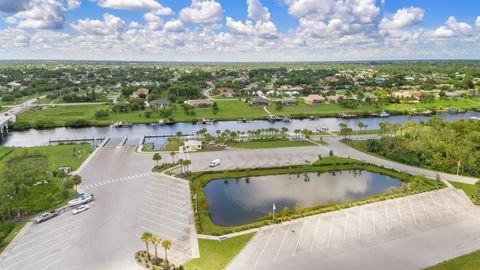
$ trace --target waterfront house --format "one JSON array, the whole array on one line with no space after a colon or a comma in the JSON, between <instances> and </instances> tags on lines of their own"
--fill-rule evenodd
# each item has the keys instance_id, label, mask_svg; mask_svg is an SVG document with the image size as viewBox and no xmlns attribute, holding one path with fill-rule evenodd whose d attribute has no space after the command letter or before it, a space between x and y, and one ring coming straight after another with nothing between
<instances>
[{"instance_id":1,"label":"waterfront house","mask_svg":"<svg viewBox=\"0 0 480 270\"><path fill-rule=\"evenodd\" d=\"M188 100L184 102L186 104L192 107L208 107L213 105L213 101L208 99L196 99L194 100Z\"/></svg>"},{"instance_id":2,"label":"waterfront house","mask_svg":"<svg viewBox=\"0 0 480 270\"><path fill-rule=\"evenodd\" d=\"M322 96L317 94L311 94L304 98L305 105L306 104L310 105L314 104L318 104L324 102L325 102L326 99Z\"/></svg>"}]
</instances>

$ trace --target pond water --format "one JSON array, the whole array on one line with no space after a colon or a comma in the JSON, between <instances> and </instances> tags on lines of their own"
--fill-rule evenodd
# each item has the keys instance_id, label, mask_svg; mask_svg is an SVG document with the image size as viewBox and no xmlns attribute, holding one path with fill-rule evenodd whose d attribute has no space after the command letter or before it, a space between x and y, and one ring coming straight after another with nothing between
<instances>
[{"instance_id":1,"label":"pond water","mask_svg":"<svg viewBox=\"0 0 480 270\"><path fill-rule=\"evenodd\" d=\"M383 118L378 117L346 119L331 117L312 120L304 120L294 119L290 122L269 122L264 120L260 120L247 123L242 123L235 121L221 121L210 125L186 123L178 123L174 125L166 126L153 126L140 124L127 128L98 127L76 128L59 128L44 130L31 129L26 131L16 132L10 133L0 144L4 146L31 146L48 145L50 139L56 139L94 137L107 136L111 138L108 146L118 145L124 136L128 137L127 145L137 145L144 135L170 134L174 134L179 131L185 134L190 133L194 133L202 128L206 128L210 134L215 135L215 131L228 129L232 131L243 131L274 127L280 129L282 126L288 128L292 133L294 129L308 129L315 130L323 127L327 128L331 131L339 130L339 123L345 123L354 130L357 129L357 123L362 122L368 125L368 129L378 129L380 122L387 120L393 123L403 123L407 121L413 121L415 122L426 121L432 116L418 116L396 115ZM480 117L480 112L470 111L462 114L455 114L441 113L436 115L447 121L454 121L462 119L467 119L473 116ZM146 142L153 142L157 148L165 142L165 138L150 139Z\"/></svg>"},{"instance_id":2,"label":"pond water","mask_svg":"<svg viewBox=\"0 0 480 270\"><path fill-rule=\"evenodd\" d=\"M212 181L206 185L204 189L205 195L209 202L210 217L213 223L222 226L233 226L252 222L272 211L273 203L276 207L276 212L281 212L285 206L292 210L297 203L303 208L324 204L351 202L379 194L388 193L391 186L401 187L401 181L381 174L360 170L347 170L322 173L292 174L265 176L235 179L220 179ZM311 181L304 181L307 177Z\"/></svg>"}]
</instances>

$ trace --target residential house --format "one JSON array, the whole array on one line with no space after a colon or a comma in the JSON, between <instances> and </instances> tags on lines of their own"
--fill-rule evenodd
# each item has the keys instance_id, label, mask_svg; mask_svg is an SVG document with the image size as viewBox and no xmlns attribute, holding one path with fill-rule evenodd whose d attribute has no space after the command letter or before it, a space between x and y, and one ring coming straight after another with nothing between
<instances>
[{"instance_id":1,"label":"residential house","mask_svg":"<svg viewBox=\"0 0 480 270\"><path fill-rule=\"evenodd\" d=\"M269 104L269 103L268 99L260 97L257 98L251 99L249 102L250 106L251 105L268 106Z\"/></svg>"},{"instance_id":2,"label":"residential house","mask_svg":"<svg viewBox=\"0 0 480 270\"><path fill-rule=\"evenodd\" d=\"M282 98L284 99L280 99L279 102L284 105L296 105L297 103L296 99L294 98Z\"/></svg>"},{"instance_id":3,"label":"residential house","mask_svg":"<svg viewBox=\"0 0 480 270\"><path fill-rule=\"evenodd\" d=\"M335 95L331 95L333 96L327 96L326 99L328 102L333 103L339 103L340 101L341 96Z\"/></svg>"},{"instance_id":4,"label":"residential house","mask_svg":"<svg viewBox=\"0 0 480 270\"><path fill-rule=\"evenodd\" d=\"M236 93L235 89L231 88L223 87L222 88L218 88L217 90L220 96L221 95L227 97L232 97L236 95Z\"/></svg>"},{"instance_id":5,"label":"residential house","mask_svg":"<svg viewBox=\"0 0 480 270\"><path fill-rule=\"evenodd\" d=\"M166 100L165 100L157 99L159 100L154 100L149 102L149 106L152 108L162 108L162 109L166 108L170 105L170 101Z\"/></svg>"},{"instance_id":6,"label":"residential house","mask_svg":"<svg viewBox=\"0 0 480 270\"><path fill-rule=\"evenodd\" d=\"M145 96L145 97L149 95L149 89L145 88L140 88L138 89L129 96L132 98L138 98L140 97Z\"/></svg>"},{"instance_id":7,"label":"residential house","mask_svg":"<svg viewBox=\"0 0 480 270\"><path fill-rule=\"evenodd\" d=\"M201 141L193 140L189 140L185 142L183 148L184 152L194 152L202 150L202 147L203 145Z\"/></svg>"},{"instance_id":8,"label":"residential house","mask_svg":"<svg viewBox=\"0 0 480 270\"><path fill-rule=\"evenodd\" d=\"M317 94L311 94L304 98L305 105L306 104L310 105L314 104L318 104L324 102L325 102L326 99L322 96Z\"/></svg>"},{"instance_id":9,"label":"residential house","mask_svg":"<svg viewBox=\"0 0 480 270\"><path fill-rule=\"evenodd\" d=\"M194 100L188 100L184 102L186 104L192 107L207 107L212 106L214 102L212 100L208 99L198 99Z\"/></svg>"}]
</instances>

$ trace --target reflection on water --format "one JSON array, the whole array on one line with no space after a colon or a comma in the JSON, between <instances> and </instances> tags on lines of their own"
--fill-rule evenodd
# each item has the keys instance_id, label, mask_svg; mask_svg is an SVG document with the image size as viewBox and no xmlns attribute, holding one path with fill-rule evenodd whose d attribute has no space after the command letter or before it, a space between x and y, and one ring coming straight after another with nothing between
<instances>
[{"instance_id":1,"label":"reflection on water","mask_svg":"<svg viewBox=\"0 0 480 270\"><path fill-rule=\"evenodd\" d=\"M303 208L323 204L349 202L376 195L389 192L391 186L400 187L401 181L381 174L358 170L351 171L341 171L325 173L311 173L305 174L264 176L236 179L221 179L210 182L204 189L205 194L209 202L211 219L215 224L223 226L232 226L251 222L270 213L274 202L278 212L285 207L293 209L297 203Z\"/></svg>"},{"instance_id":2,"label":"reflection on water","mask_svg":"<svg viewBox=\"0 0 480 270\"><path fill-rule=\"evenodd\" d=\"M78 137L76 138L107 136L111 138L109 145L118 145L124 136L128 137L127 144L132 145L138 144L141 138L145 135L168 134L174 134L179 131L185 134L189 133L193 133L205 127L210 134L215 135L216 130L246 131L272 127L277 128L285 127L292 131L299 128L315 130L325 127L332 131L339 129L339 123L346 123L351 129L357 130L357 122L362 122L368 125L368 129L378 129L380 122L387 120L393 123L403 123L407 121L413 121L417 122L429 120L430 116L417 116L400 115L384 118L366 118L344 119L331 117L327 118L321 118L314 120L301 120L295 119L287 123L281 122L255 121L248 123L240 123L236 121L223 121L210 125L186 123L180 123L169 126L134 125L129 128L95 127L81 128L58 128L46 130L37 130L33 129L20 132L13 132L4 139L0 144L4 146L28 146L47 145L50 139ZM471 111L461 114L452 114L444 113L436 115L447 121L454 121L468 118L474 116L480 117L480 112ZM165 142L165 139L151 139L157 148Z\"/></svg>"}]
</instances>

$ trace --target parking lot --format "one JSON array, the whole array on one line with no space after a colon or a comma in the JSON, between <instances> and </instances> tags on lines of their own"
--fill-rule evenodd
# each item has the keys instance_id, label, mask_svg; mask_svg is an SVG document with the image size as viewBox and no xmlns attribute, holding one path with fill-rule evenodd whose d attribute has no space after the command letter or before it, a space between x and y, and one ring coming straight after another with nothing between
<instances>
[{"instance_id":1,"label":"parking lot","mask_svg":"<svg viewBox=\"0 0 480 270\"><path fill-rule=\"evenodd\" d=\"M0 260L0 269L33 269L37 270L48 269L139 269L134 260L133 252L146 248L140 240L140 235L147 230L156 234L161 238L173 241L168 260L180 265L199 252L198 248L189 191L188 182L149 171L155 165L150 156L136 154L131 147L106 147L100 151L82 171L83 182L79 189L95 195L95 201L90 204L90 209L75 216L68 211L41 224L33 224L10 248L4 258Z\"/></svg>"},{"instance_id":2,"label":"parking lot","mask_svg":"<svg viewBox=\"0 0 480 270\"><path fill-rule=\"evenodd\" d=\"M305 218L261 229L253 239L227 269L233 270L248 269L413 269L420 269L439 262L480 248L480 244L477 240L480 236L480 210L474 206L462 191L450 189L436 191L370 204Z\"/></svg>"},{"instance_id":3,"label":"parking lot","mask_svg":"<svg viewBox=\"0 0 480 270\"><path fill-rule=\"evenodd\" d=\"M185 154L180 158L187 159L192 159L192 164L188 167L192 171L225 170L240 168L271 167L304 164L308 161L312 162L318 159L319 154L324 156L328 155L329 148L318 146L305 146L303 147L292 147L268 149L235 149L231 148L224 151L206 152L202 152ZM221 159L221 165L214 168L209 168L209 162L215 159Z\"/></svg>"}]
</instances>

